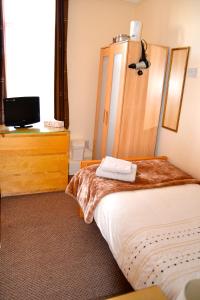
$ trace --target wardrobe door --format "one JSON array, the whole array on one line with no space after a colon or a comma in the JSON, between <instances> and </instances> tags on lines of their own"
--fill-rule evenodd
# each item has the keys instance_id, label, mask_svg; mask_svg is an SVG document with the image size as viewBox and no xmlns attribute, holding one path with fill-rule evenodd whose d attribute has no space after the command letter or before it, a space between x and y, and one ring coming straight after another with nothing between
<instances>
[{"instance_id":1,"label":"wardrobe door","mask_svg":"<svg viewBox=\"0 0 200 300\"><path fill-rule=\"evenodd\" d=\"M110 58L111 62L109 66L109 72L108 77L110 76L111 80L107 79L110 83L108 89L106 98L105 109L104 116L105 114L104 123L103 133L102 148L102 152L103 156L107 155L112 156L116 156L118 145L121 116L123 99L124 87L125 75L126 67L127 47L128 43L126 41L125 43L115 44L112 45L111 48Z\"/></svg>"},{"instance_id":2,"label":"wardrobe door","mask_svg":"<svg viewBox=\"0 0 200 300\"><path fill-rule=\"evenodd\" d=\"M93 149L93 159L101 159L102 155L102 140L103 128L103 124L105 117L105 111L104 113L105 105L106 93L108 82L108 75L109 55L109 48L102 48L100 54L99 76L97 95L96 115L95 122L94 140Z\"/></svg>"},{"instance_id":3,"label":"wardrobe door","mask_svg":"<svg viewBox=\"0 0 200 300\"><path fill-rule=\"evenodd\" d=\"M153 156L155 149L161 104L167 58L168 48L155 45L148 45L147 52L147 57L151 64L148 69L143 69L143 76L138 76L137 70L129 69L127 71L124 95L123 113L122 114L120 132L120 139L118 151L118 157L143 156ZM139 61L139 58L141 54L141 48L140 43L129 41L128 64Z\"/></svg>"}]
</instances>

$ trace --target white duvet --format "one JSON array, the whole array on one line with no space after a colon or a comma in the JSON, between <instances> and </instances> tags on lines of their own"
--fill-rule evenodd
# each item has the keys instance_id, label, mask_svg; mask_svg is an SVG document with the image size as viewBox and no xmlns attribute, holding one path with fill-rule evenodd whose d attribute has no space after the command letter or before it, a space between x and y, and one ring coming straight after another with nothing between
<instances>
[{"instance_id":1,"label":"white duvet","mask_svg":"<svg viewBox=\"0 0 200 300\"><path fill-rule=\"evenodd\" d=\"M154 285L159 285L169 299L178 299L188 281L195 278L200 278L200 185L194 184L188 184L177 186L165 187L153 189L139 190L131 192L125 192L115 193L105 196L100 202L95 210L94 218L101 232L108 244L119 266L127 279L135 290Z\"/></svg>"}]
</instances>

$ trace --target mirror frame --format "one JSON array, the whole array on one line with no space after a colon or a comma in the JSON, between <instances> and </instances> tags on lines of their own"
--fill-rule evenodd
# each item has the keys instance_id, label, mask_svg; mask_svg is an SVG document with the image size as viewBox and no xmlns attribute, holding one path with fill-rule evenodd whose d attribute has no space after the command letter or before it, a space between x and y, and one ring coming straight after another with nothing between
<instances>
[{"instance_id":1,"label":"mirror frame","mask_svg":"<svg viewBox=\"0 0 200 300\"><path fill-rule=\"evenodd\" d=\"M179 123L182 103L184 89L187 69L190 47L181 47L179 48L172 48L171 51L170 62L169 77L168 75L166 94L164 106L164 110L162 123L162 127L177 132ZM177 82L179 85L176 86L176 91L179 96L175 97L175 95L172 95L173 82L171 81L178 75L179 75L179 79ZM183 59L177 60L178 58L177 56L179 51L183 52L184 50L185 58ZM174 108L175 106L177 112L175 116L171 115L170 114L170 109L172 110L174 105ZM174 123L174 127L169 124L170 122ZM169 109L168 120L166 116Z\"/></svg>"}]
</instances>

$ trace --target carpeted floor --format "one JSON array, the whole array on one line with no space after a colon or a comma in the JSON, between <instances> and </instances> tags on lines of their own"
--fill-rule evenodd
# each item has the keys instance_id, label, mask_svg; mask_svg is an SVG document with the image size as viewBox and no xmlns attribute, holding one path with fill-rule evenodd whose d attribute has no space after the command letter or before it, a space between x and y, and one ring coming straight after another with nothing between
<instances>
[{"instance_id":1,"label":"carpeted floor","mask_svg":"<svg viewBox=\"0 0 200 300\"><path fill-rule=\"evenodd\" d=\"M35 299L50 300L103 299L112 295L126 293L132 289L119 269L105 241L102 237L95 223L88 225L81 219L77 215L77 205L75 201L61 192L51 193L11 197L3 198L1 211L2 215L2 240L0 274L0 300L30 300Z\"/></svg>"}]
</instances>

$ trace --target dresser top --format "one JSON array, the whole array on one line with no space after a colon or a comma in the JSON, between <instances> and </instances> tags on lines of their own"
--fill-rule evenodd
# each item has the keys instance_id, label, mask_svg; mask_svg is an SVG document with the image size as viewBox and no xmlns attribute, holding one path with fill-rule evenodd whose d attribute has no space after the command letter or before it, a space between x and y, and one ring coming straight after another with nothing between
<instances>
[{"instance_id":1,"label":"dresser top","mask_svg":"<svg viewBox=\"0 0 200 300\"><path fill-rule=\"evenodd\" d=\"M43 123L35 123L37 124L33 124L33 126L28 128L20 128L8 127L4 125L0 125L0 134L37 134L44 134L62 132L68 132L68 130L63 127L48 127L43 125Z\"/></svg>"}]
</instances>

